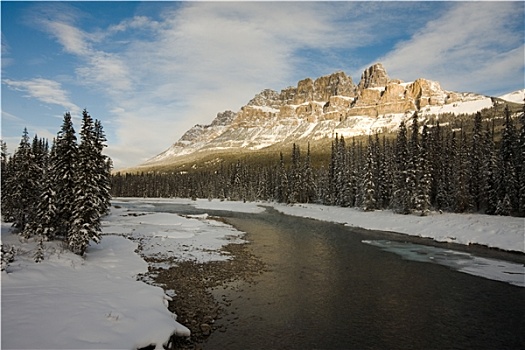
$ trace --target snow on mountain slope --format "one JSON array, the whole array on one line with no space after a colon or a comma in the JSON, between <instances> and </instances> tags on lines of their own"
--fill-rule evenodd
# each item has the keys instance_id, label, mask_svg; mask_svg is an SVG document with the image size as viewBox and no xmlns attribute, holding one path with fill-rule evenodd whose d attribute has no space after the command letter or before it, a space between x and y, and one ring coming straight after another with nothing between
<instances>
[{"instance_id":1,"label":"snow on mountain slope","mask_svg":"<svg viewBox=\"0 0 525 350\"><path fill-rule=\"evenodd\" d=\"M521 89L501 96L498 97L506 101L517 103L524 103L525 99L525 89Z\"/></svg>"},{"instance_id":2,"label":"snow on mountain slope","mask_svg":"<svg viewBox=\"0 0 525 350\"><path fill-rule=\"evenodd\" d=\"M258 94L237 112L227 111L219 114L210 125L196 125L185 133L181 139L164 152L147 161L144 165L165 164L197 152L217 151L256 150L277 144L306 141L314 141L325 138L333 138L336 134L348 137L395 131L402 120L408 119L417 111L422 119L431 114L451 113L456 115L476 112L493 106L494 100L490 97L472 93L462 93L443 90L438 82L422 79L407 83L397 79L390 79L381 64L376 64L365 70L357 86L345 73L339 72L313 80L309 78L299 81L296 87L289 87L278 92L267 89ZM525 89L499 97L512 102L522 100Z\"/></svg>"}]
</instances>

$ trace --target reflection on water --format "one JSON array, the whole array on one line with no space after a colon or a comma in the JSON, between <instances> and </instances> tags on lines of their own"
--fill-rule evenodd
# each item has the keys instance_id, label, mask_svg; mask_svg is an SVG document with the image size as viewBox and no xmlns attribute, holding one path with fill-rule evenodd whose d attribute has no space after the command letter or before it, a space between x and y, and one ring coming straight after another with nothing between
<instances>
[{"instance_id":1,"label":"reflection on water","mask_svg":"<svg viewBox=\"0 0 525 350\"><path fill-rule=\"evenodd\" d=\"M263 214L238 216L233 214L227 220L237 228L247 233L254 253L262 258L268 265L270 270L257 278L257 284L240 286L237 290L215 290L218 295L227 294L232 301L228 312L235 312L217 321L226 326L226 332L213 332L204 349L453 349L519 349L525 347L525 295L522 288L453 271L438 264L423 264L399 258L362 241L378 237L340 225L287 216L271 211Z\"/></svg>"},{"instance_id":2,"label":"reflection on water","mask_svg":"<svg viewBox=\"0 0 525 350\"><path fill-rule=\"evenodd\" d=\"M479 267L486 271L488 266L497 268L501 264L467 254L396 242L388 234L358 230L340 225L284 215L271 210L260 214L249 214L214 211L213 215L222 216L239 230L246 232L251 248L268 266L268 270L256 278L256 284L236 283L232 288L216 289L214 293L219 300L224 294L231 302L224 317L216 322L226 327L226 332L215 331L204 345L204 349L469 349L525 349L525 289L514 285L475 276L467 272ZM195 210L189 206L156 204L153 210L192 214L212 211ZM404 250L403 259L386 251L388 247L399 253ZM502 273L515 271L505 264Z\"/></svg>"},{"instance_id":3,"label":"reflection on water","mask_svg":"<svg viewBox=\"0 0 525 350\"><path fill-rule=\"evenodd\" d=\"M458 271L490 279L505 282L525 288L525 265L516 263L493 259L478 257L468 253L435 247L405 242L382 240L364 240L361 242L378 247L385 251L395 253L406 259L414 261L423 262L434 263L446 266Z\"/></svg>"}]
</instances>

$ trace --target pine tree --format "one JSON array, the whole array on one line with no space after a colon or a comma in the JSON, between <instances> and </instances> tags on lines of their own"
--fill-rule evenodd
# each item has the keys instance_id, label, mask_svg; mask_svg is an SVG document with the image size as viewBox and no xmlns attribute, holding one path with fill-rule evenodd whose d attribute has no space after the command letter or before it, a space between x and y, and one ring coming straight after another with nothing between
<instances>
[{"instance_id":1,"label":"pine tree","mask_svg":"<svg viewBox=\"0 0 525 350\"><path fill-rule=\"evenodd\" d=\"M26 128L24 128L23 134L18 148L14 154L11 161L13 162L12 175L5 186L10 187L11 195L12 212L14 221L13 225L18 228L21 233L28 237L33 234L29 229L30 223L32 223L36 212L36 205L39 195L39 175L40 171L35 161L35 158L30 146L28 133Z\"/></svg>"},{"instance_id":2,"label":"pine tree","mask_svg":"<svg viewBox=\"0 0 525 350\"><path fill-rule=\"evenodd\" d=\"M500 153L501 167L498 191L498 202L501 203L497 206L502 210L498 211L497 215L509 215L514 209L517 210L518 206L518 189L516 169L516 147L517 141L515 128L513 124L508 106L505 107L505 119L501 142ZM507 210L510 206L511 210ZM502 214L508 212L509 214Z\"/></svg>"},{"instance_id":3,"label":"pine tree","mask_svg":"<svg viewBox=\"0 0 525 350\"><path fill-rule=\"evenodd\" d=\"M311 203L315 201L316 189L315 181L313 173L311 166L311 161L310 144L308 143L307 153L304 162L303 168L302 170L304 182L304 186L302 194L303 194L302 202Z\"/></svg>"},{"instance_id":4,"label":"pine tree","mask_svg":"<svg viewBox=\"0 0 525 350\"><path fill-rule=\"evenodd\" d=\"M419 187L418 178L418 172L420 167L419 163L420 157L419 127L418 116L416 111L412 117L411 133L408 148L409 154L407 160L405 192L403 196L403 211L406 213L410 213L416 206L416 198Z\"/></svg>"},{"instance_id":5,"label":"pine tree","mask_svg":"<svg viewBox=\"0 0 525 350\"><path fill-rule=\"evenodd\" d=\"M495 146L493 139L493 133L490 128L488 123L487 123L483 138L483 147L486 153L484 159L483 170L484 174L483 175L486 180L483 189L485 201L485 214L495 214L498 205L497 182L498 177L497 172L497 159L494 153Z\"/></svg>"},{"instance_id":6,"label":"pine tree","mask_svg":"<svg viewBox=\"0 0 525 350\"><path fill-rule=\"evenodd\" d=\"M418 185L416 197L415 210L420 211L422 216L427 215L430 207L431 178L431 171L428 158L429 148L428 130L425 124L421 137L421 146L419 155L418 168L418 179L417 181Z\"/></svg>"},{"instance_id":7,"label":"pine tree","mask_svg":"<svg viewBox=\"0 0 525 350\"><path fill-rule=\"evenodd\" d=\"M520 166L519 173L519 199L518 211L521 216L525 216L525 103L523 109L520 119L520 131L518 141L518 152L519 156L517 164Z\"/></svg>"},{"instance_id":8,"label":"pine tree","mask_svg":"<svg viewBox=\"0 0 525 350\"><path fill-rule=\"evenodd\" d=\"M12 189L10 185L13 180L13 164L12 160L9 156L6 143L0 140L1 146L1 174L0 178L1 182L1 207L2 219L6 222L13 222L14 218L14 212L13 214L14 205L13 200Z\"/></svg>"},{"instance_id":9,"label":"pine tree","mask_svg":"<svg viewBox=\"0 0 525 350\"><path fill-rule=\"evenodd\" d=\"M56 210L59 214L56 235L61 237L67 240L71 227L71 220L74 210L74 205L76 198L75 190L77 169L78 165L78 150L77 141L70 113L65 113L62 126L56 138L54 159L51 163L50 175L55 185L56 203Z\"/></svg>"},{"instance_id":10,"label":"pine tree","mask_svg":"<svg viewBox=\"0 0 525 350\"><path fill-rule=\"evenodd\" d=\"M78 158L73 190L75 197L71 220L71 231L67 237L68 246L71 251L82 256L89 245L91 240L98 244L101 238L100 209L102 206L98 182L98 164L100 160L93 119L86 110L83 110L82 125L80 133L81 142L78 148Z\"/></svg>"},{"instance_id":11,"label":"pine tree","mask_svg":"<svg viewBox=\"0 0 525 350\"><path fill-rule=\"evenodd\" d=\"M466 212L472 210L472 200L470 195L469 186L471 179L469 168L470 156L468 152L469 147L464 130L461 127L461 137L459 146L457 152L456 162L454 164L455 173L453 185L455 196L455 201L454 210L457 212Z\"/></svg>"},{"instance_id":12,"label":"pine tree","mask_svg":"<svg viewBox=\"0 0 525 350\"><path fill-rule=\"evenodd\" d=\"M38 263L44 260L44 250L45 252L44 238L41 236L39 240L39 243L36 250L34 255L33 258L36 263Z\"/></svg>"},{"instance_id":13,"label":"pine tree","mask_svg":"<svg viewBox=\"0 0 525 350\"><path fill-rule=\"evenodd\" d=\"M101 216L108 214L111 206L111 177L112 163L111 159L103 154L104 148L107 147L106 142L107 140L101 123L99 120L95 120L94 127L96 156L95 154L96 162L96 174L99 192L99 212Z\"/></svg>"},{"instance_id":14,"label":"pine tree","mask_svg":"<svg viewBox=\"0 0 525 350\"><path fill-rule=\"evenodd\" d=\"M361 207L366 211L371 211L377 208L377 202L375 196L376 186L374 182L374 174L376 171L376 158L374 152L374 146L370 139L367 148L367 164L366 169L364 173L362 185L361 189L362 193L361 197L362 201Z\"/></svg>"},{"instance_id":15,"label":"pine tree","mask_svg":"<svg viewBox=\"0 0 525 350\"><path fill-rule=\"evenodd\" d=\"M294 143L292 150L292 162L288 178L289 182L289 187L290 189L287 202L293 204L300 201L300 196L302 183L300 167L300 150L299 146Z\"/></svg>"},{"instance_id":16,"label":"pine tree","mask_svg":"<svg viewBox=\"0 0 525 350\"><path fill-rule=\"evenodd\" d=\"M405 192L407 191L407 165L408 159L407 136L407 130L404 121L402 121L399 127L396 140L395 151L395 170L391 208L396 212L407 214L411 211L407 205Z\"/></svg>"}]
</instances>

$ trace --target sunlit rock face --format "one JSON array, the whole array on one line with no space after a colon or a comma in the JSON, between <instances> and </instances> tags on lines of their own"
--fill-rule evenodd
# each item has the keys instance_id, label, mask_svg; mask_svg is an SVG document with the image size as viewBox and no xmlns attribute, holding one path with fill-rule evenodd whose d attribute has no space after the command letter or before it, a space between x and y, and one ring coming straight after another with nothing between
<instances>
[{"instance_id":1,"label":"sunlit rock face","mask_svg":"<svg viewBox=\"0 0 525 350\"><path fill-rule=\"evenodd\" d=\"M363 135L395 130L403 119L418 111L420 115L445 112L467 113L457 106L470 103L468 113L492 106L492 100L488 97L480 95L446 91L436 82L422 78L406 83L399 79L391 79L382 63L377 63L364 70L358 85L354 84L353 80L343 72L338 72L315 79L308 78L301 80L294 86L283 89L279 92L270 89L266 89L257 94L237 112L229 111L219 112L210 125L195 125L167 150L149 160L146 164L168 163L174 160L194 153L217 150L258 149L285 142L313 141L323 138L332 137L336 133L345 136Z\"/></svg>"}]
</instances>

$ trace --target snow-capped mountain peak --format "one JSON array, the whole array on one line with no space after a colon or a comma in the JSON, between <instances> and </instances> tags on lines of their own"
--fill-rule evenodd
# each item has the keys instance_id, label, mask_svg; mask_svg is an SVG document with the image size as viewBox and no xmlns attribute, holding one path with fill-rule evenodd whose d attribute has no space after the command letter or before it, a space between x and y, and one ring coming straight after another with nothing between
<instances>
[{"instance_id":1,"label":"snow-capped mountain peak","mask_svg":"<svg viewBox=\"0 0 525 350\"><path fill-rule=\"evenodd\" d=\"M227 111L218 114L210 125L195 125L167 150L147 161L144 165L168 164L190 154L208 151L218 151L246 149L255 150L281 143L319 140L337 134L347 137L371 134L395 130L403 119L409 117L416 111L422 116L433 114L450 113L455 114L474 113L485 108L490 108L494 103L491 97L470 93L461 93L444 90L438 82L421 78L411 82L404 82L398 79L390 79L382 64L378 63L365 70L362 75L359 84L355 85L350 77L343 72L338 72L315 79L307 78L299 81L296 87L288 87L279 92L268 89L263 90L237 112ZM525 89L499 97L504 100L523 103Z\"/></svg>"}]
</instances>

